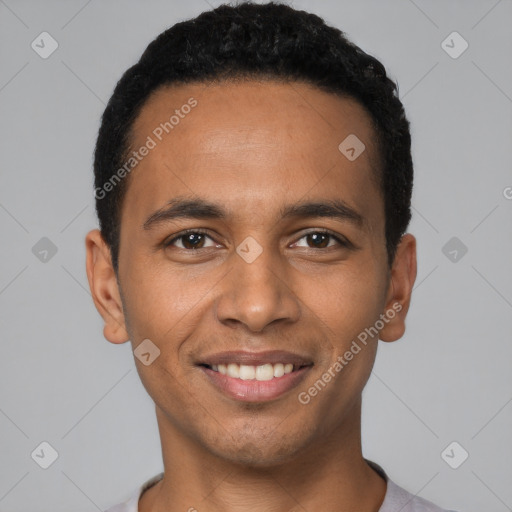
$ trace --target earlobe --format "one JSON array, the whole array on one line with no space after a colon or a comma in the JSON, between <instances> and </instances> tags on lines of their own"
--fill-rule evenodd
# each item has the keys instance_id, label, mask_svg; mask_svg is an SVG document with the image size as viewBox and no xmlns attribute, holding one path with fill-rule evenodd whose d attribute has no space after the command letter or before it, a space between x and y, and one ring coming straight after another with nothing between
<instances>
[{"instance_id":1,"label":"earlobe","mask_svg":"<svg viewBox=\"0 0 512 512\"><path fill-rule=\"evenodd\" d=\"M123 343L129 340L129 336L127 332L119 289L114 269L112 265L110 251L99 230L95 229L88 233L85 240L86 248L86 268L89 285L94 303L105 323L103 332L106 339L113 343Z\"/></svg>"},{"instance_id":2,"label":"earlobe","mask_svg":"<svg viewBox=\"0 0 512 512\"><path fill-rule=\"evenodd\" d=\"M416 277L417 270L416 251L416 240L414 236L410 234L405 234L402 237L397 249L391 270L390 282L389 283L384 314L387 320L383 328L380 332L379 337L382 341L389 342L395 341L401 338L405 331L405 320L410 304L412 291Z\"/></svg>"}]
</instances>

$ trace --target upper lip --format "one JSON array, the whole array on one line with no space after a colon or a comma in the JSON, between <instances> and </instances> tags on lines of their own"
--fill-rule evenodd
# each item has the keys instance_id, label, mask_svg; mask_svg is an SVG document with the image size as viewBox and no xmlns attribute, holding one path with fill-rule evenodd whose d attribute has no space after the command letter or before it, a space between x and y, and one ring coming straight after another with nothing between
<instances>
[{"instance_id":1,"label":"upper lip","mask_svg":"<svg viewBox=\"0 0 512 512\"><path fill-rule=\"evenodd\" d=\"M313 365L313 360L295 353L281 350L271 350L269 351L254 352L244 351L228 351L216 353L201 359L200 364L209 366L222 364L226 365L232 363L253 366L258 366L266 364L276 364L280 363L285 364L290 363L297 367Z\"/></svg>"}]
</instances>

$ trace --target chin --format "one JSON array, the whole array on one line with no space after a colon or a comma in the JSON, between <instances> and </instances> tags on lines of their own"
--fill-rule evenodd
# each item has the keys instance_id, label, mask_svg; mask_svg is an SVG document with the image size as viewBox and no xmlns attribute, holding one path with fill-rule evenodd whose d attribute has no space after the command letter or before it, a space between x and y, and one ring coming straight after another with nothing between
<instances>
[{"instance_id":1,"label":"chin","mask_svg":"<svg viewBox=\"0 0 512 512\"><path fill-rule=\"evenodd\" d=\"M248 468L268 468L275 467L293 460L308 444L304 430L294 435L289 431L285 433L275 428L262 432L246 432L238 430L230 435L225 435L219 440L208 447L215 456Z\"/></svg>"}]
</instances>

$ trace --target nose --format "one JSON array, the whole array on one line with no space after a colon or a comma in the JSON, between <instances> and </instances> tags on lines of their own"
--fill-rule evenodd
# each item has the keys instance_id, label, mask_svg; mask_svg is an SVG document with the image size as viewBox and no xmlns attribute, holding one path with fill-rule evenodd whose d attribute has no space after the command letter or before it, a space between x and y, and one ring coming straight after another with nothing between
<instances>
[{"instance_id":1,"label":"nose","mask_svg":"<svg viewBox=\"0 0 512 512\"><path fill-rule=\"evenodd\" d=\"M261 332L265 327L274 322L296 322L300 315L300 302L289 279L289 274L277 255L267 248L253 261L249 263L236 253L233 254L233 261L231 270L221 282L222 289L217 299L216 308L216 316L219 321L232 327L242 324L249 330L253 332Z\"/></svg>"}]
</instances>

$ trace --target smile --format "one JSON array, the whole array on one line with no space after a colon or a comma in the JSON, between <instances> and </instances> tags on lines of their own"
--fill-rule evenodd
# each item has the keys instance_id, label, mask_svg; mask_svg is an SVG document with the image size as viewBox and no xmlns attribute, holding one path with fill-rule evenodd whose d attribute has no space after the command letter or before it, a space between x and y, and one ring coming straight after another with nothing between
<instances>
[{"instance_id":1,"label":"smile","mask_svg":"<svg viewBox=\"0 0 512 512\"><path fill-rule=\"evenodd\" d=\"M226 365L227 364L212 365L211 369L229 377L244 380L268 381L273 379L282 377L303 367L301 366L290 363L265 364L256 366L250 365L240 365L235 363L231 363Z\"/></svg>"},{"instance_id":2,"label":"smile","mask_svg":"<svg viewBox=\"0 0 512 512\"><path fill-rule=\"evenodd\" d=\"M309 371L313 368L312 364L305 366L295 366L290 363L265 364L257 366L241 365L231 363L227 365L223 364L209 366L203 365L198 366L206 376L208 381L217 391L231 399L244 402L265 402L277 399L298 386L304 379Z\"/></svg>"}]
</instances>

